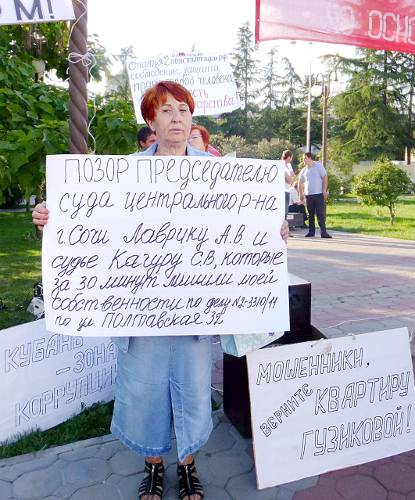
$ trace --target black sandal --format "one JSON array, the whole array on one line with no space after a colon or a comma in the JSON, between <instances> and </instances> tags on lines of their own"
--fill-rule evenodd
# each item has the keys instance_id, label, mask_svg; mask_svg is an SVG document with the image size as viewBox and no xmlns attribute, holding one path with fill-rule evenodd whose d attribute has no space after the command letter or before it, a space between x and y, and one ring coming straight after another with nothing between
<instances>
[{"instance_id":1,"label":"black sandal","mask_svg":"<svg viewBox=\"0 0 415 500\"><path fill-rule=\"evenodd\" d=\"M138 494L138 498L141 499L147 495L155 495L161 499L163 495L163 483L164 467L162 463L150 463L145 460L145 476L142 481L139 487Z\"/></svg>"},{"instance_id":2,"label":"black sandal","mask_svg":"<svg viewBox=\"0 0 415 500\"><path fill-rule=\"evenodd\" d=\"M200 500L204 497L204 491L202 486L198 478L197 473L195 466L194 459L190 464L184 465L178 465L177 470L178 475L179 479L179 499L182 500L186 497L190 497L192 495L199 495Z\"/></svg>"}]
</instances>

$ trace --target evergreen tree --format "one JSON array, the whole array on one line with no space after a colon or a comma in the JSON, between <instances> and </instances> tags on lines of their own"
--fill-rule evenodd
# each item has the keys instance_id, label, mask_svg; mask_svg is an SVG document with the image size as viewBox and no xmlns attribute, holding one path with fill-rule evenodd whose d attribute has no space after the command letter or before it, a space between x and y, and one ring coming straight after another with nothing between
<instances>
[{"instance_id":1,"label":"evergreen tree","mask_svg":"<svg viewBox=\"0 0 415 500\"><path fill-rule=\"evenodd\" d=\"M254 109L254 101L258 94L256 86L258 79L258 62L254 57L256 49L254 42L253 34L247 21L239 28L237 38L238 44L235 51L232 55L234 60L232 66L234 73L235 79L240 95L241 100L243 107L241 117L243 121L242 128L245 137L249 137L248 118Z\"/></svg>"},{"instance_id":2,"label":"evergreen tree","mask_svg":"<svg viewBox=\"0 0 415 500\"><path fill-rule=\"evenodd\" d=\"M344 73L351 76L346 91L333 99L334 112L338 120L336 127L336 140L332 145L333 155L343 155L354 161L375 159L382 155L397 159L403 158L405 150L413 147L412 98L414 90L415 66L412 56L395 52L377 51L366 49L359 49L357 58L351 59L332 57Z\"/></svg>"},{"instance_id":3,"label":"evergreen tree","mask_svg":"<svg viewBox=\"0 0 415 500\"><path fill-rule=\"evenodd\" d=\"M291 62L287 57L283 57L282 62L284 66L284 73L279 79L278 85L282 88L280 100L281 104L288 106L291 109L297 106L303 100L303 96L301 88L302 84L302 80L295 70L294 66Z\"/></svg>"},{"instance_id":4,"label":"evergreen tree","mask_svg":"<svg viewBox=\"0 0 415 500\"><path fill-rule=\"evenodd\" d=\"M278 65L277 56L277 48L273 47L268 54L268 62L262 71L264 85L260 89L261 93L264 97L261 103L267 108L275 108L278 103L278 86L280 83L280 78L277 72Z\"/></svg>"}]
</instances>

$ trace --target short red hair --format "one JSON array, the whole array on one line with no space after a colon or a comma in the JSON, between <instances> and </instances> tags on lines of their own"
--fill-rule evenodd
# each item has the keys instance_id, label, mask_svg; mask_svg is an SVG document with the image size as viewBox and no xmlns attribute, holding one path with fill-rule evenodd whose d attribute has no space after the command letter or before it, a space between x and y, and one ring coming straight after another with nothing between
<instances>
[{"instance_id":1,"label":"short red hair","mask_svg":"<svg viewBox=\"0 0 415 500\"><path fill-rule=\"evenodd\" d=\"M141 114L146 122L154 120L155 115L159 107L165 103L167 99L167 95L170 94L179 102L186 102L192 115L194 111L195 104L191 94L184 86L172 81L160 81L146 91L143 95L141 103Z\"/></svg>"},{"instance_id":2,"label":"short red hair","mask_svg":"<svg viewBox=\"0 0 415 500\"><path fill-rule=\"evenodd\" d=\"M191 127L191 129L190 134L191 134L193 130L197 130L200 132L205 148L205 150L206 152L210 141L210 137L208 132L206 128L200 125L194 124Z\"/></svg>"}]
</instances>

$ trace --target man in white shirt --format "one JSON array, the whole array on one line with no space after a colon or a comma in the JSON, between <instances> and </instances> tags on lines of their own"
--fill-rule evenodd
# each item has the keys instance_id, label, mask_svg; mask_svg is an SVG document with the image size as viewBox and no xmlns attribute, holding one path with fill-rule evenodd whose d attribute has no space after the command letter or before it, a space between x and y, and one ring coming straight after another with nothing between
<instances>
[{"instance_id":1,"label":"man in white shirt","mask_svg":"<svg viewBox=\"0 0 415 500\"><path fill-rule=\"evenodd\" d=\"M294 178L294 172L291 163L293 156L292 152L288 150L284 150L281 157L285 164L285 168L284 172L285 176L285 218L287 218L289 203L290 190L292 182Z\"/></svg>"}]
</instances>

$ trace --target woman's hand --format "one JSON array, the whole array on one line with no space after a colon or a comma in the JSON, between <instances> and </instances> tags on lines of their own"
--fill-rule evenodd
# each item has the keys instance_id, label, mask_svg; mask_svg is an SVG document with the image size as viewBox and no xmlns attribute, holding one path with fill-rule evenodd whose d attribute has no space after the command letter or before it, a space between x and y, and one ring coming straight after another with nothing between
<instances>
[{"instance_id":1,"label":"woman's hand","mask_svg":"<svg viewBox=\"0 0 415 500\"><path fill-rule=\"evenodd\" d=\"M37 227L39 231L43 231L44 226L47 224L49 215L49 210L45 207L45 202L39 203L41 204L36 205L32 213L32 220L33 222Z\"/></svg>"},{"instance_id":2,"label":"woman's hand","mask_svg":"<svg viewBox=\"0 0 415 500\"><path fill-rule=\"evenodd\" d=\"M289 234L289 226L287 221L285 220L284 220L280 229L280 233L281 237L287 245Z\"/></svg>"}]
</instances>

